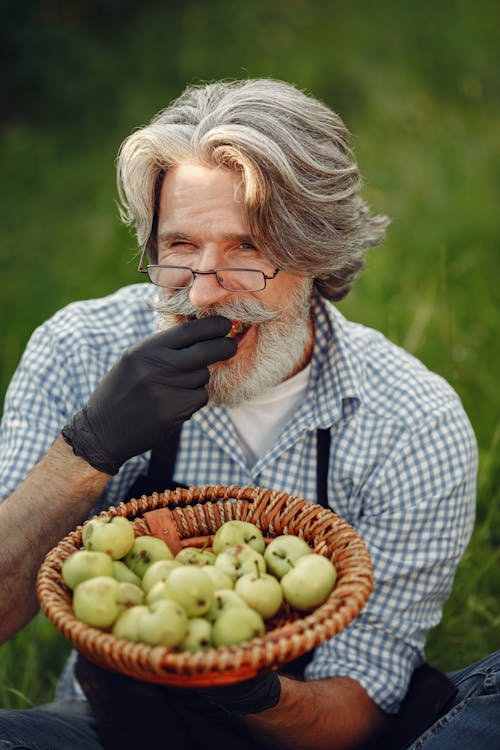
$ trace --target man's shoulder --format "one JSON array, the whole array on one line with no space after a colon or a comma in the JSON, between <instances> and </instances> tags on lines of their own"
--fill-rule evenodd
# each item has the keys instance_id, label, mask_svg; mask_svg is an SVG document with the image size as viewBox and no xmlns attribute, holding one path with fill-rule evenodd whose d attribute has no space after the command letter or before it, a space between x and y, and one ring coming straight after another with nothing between
<instances>
[{"instance_id":1,"label":"man's shoulder","mask_svg":"<svg viewBox=\"0 0 500 750\"><path fill-rule=\"evenodd\" d=\"M148 284L135 284L121 288L110 294L97 298L86 299L72 302L59 310L40 327L35 334L39 336L49 336L60 345L70 348L89 346L96 349L109 348L121 350L154 332L155 323L154 314L146 301Z\"/></svg>"},{"instance_id":2,"label":"man's shoulder","mask_svg":"<svg viewBox=\"0 0 500 750\"><path fill-rule=\"evenodd\" d=\"M339 349L338 355L347 363L364 409L388 418L403 421L408 425L420 422L441 409L456 408L461 409L461 403L457 393L443 377L429 368L413 354L391 340L379 330L347 319L335 308L330 305L328 313L335 333L335 344Z\"/></svg>"}]
</instances>

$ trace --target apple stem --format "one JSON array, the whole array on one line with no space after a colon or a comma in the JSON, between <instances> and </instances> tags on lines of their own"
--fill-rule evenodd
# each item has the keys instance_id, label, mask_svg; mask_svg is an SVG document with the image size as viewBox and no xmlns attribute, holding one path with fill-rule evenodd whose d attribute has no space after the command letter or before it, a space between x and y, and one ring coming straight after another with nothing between
<instances>
[{"instance_id":1,"label":"apple stem","mask_svg":"<svg viewBox=\"0 0 500 750\"><path fill-rule=\"evenodd\" d=\"M254 560L257 573L257 577L259 578L261 577L261 573L259 565L257 560Z\"/></svg>"}]
</instances>

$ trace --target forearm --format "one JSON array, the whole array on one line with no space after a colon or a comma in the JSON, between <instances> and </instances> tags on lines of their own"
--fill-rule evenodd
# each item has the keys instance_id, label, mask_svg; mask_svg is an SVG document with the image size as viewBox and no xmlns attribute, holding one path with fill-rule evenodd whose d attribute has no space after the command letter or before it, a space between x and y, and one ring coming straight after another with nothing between
<instances>
[{"instance_id":1,"label":"forearm","mask_svg":"<svg viewBox=\"0 0 500 750\"><path fill-rule=\"evenodd\" d=\"M84 519L102 493L109 479L108 475L94 469L82 459L75 456L68 445L59 437L44 458L38 463L20 486L0 507L0 643L9 639L33 617L38 608L35 589L37 572L47 552Z\"/></svg>"},{"instance_id":2,"label":"forearm","mask_svg":"<svg viewBox=\"0 0 500 750\"><path fill-rule=\"evenodd\" d=\"M378 733L383 727L386 720L385 715L371 700L360 685L348 677L335 677L322 680L303 682L281 677L281 697L277 706L259 714L250 715L244 718L245 723L260 741L270 748L293 750L354 750Z\"/></svg>"}]
</instances>

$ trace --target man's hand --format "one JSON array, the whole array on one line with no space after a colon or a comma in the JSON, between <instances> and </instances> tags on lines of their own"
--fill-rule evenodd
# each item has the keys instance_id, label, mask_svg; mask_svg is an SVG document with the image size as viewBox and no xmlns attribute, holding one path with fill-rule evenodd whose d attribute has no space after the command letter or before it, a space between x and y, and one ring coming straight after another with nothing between
<instances>
[{"instance_id":1,"label":"man's hand","mask_svg":"<svg viewBox=\"0 0 500 750\"><path fill-rule=\"evenodd\" d=\"M126 460L150 449L176 425L182 423L208 402L206 387L209 380L208 365L232 357L236 352L237 344L226 336L232 325L226 317L214 316L192 321L153 335L128 350L103 379L86 404L62 430L62 435L77 456L81 456L94 468L111 475L116 473Z\"/></svg>"},{"instance_id":2,"label":"man's hand","mask_svg":"<svg viewBox=\"0 0 500 750\"><path fill-rule=\"evenodd\" d=\"M279 701L281 692L281 686L280 679L275 671L237 683L212 688L200 689L199 694L232 714L240 716L259 713L277 705Z\"/></svg>"}]
</instances>

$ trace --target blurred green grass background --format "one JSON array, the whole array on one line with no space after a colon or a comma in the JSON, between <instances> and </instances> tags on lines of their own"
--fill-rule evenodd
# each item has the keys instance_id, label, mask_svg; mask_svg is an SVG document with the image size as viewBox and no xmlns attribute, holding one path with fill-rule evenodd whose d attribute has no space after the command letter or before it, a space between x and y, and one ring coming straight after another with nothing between
<instances>
[{"instance_id":1,"label":"blurred green grass background","mask_svg":"<svg viewBox=\"0 0 500 750\"><path fill-rule=\"evenodd\" d=\"M188 83L225 78L269 76L290 81L316 95L341 114L353 134L353 145L365 180L364 195L375 210L393 217L386 243L370 255L367 269L340 308L351 318L379 329L445 377L460 394L477 434L480 456L476 530L461 564L441 625L430 634L427 658L442 669L455 669L499 647L500 427L499 373L500 185L500 57L498 39L500 7L496 0L402 1L255 0L250 4L237 4L229 0L135 1L5 0L0 9L0 67L2 98L0 121L1 200L0 205L0 395L1 399L32 330L61 306L75 299L99 296L137 279L135 238L120 225L116 203L114 160L120 141L181 92ZM0 648L0 705L24 707L51 699L58 673L70 648L40 614L21 633Z\"/></svg>"}]
</instances>

